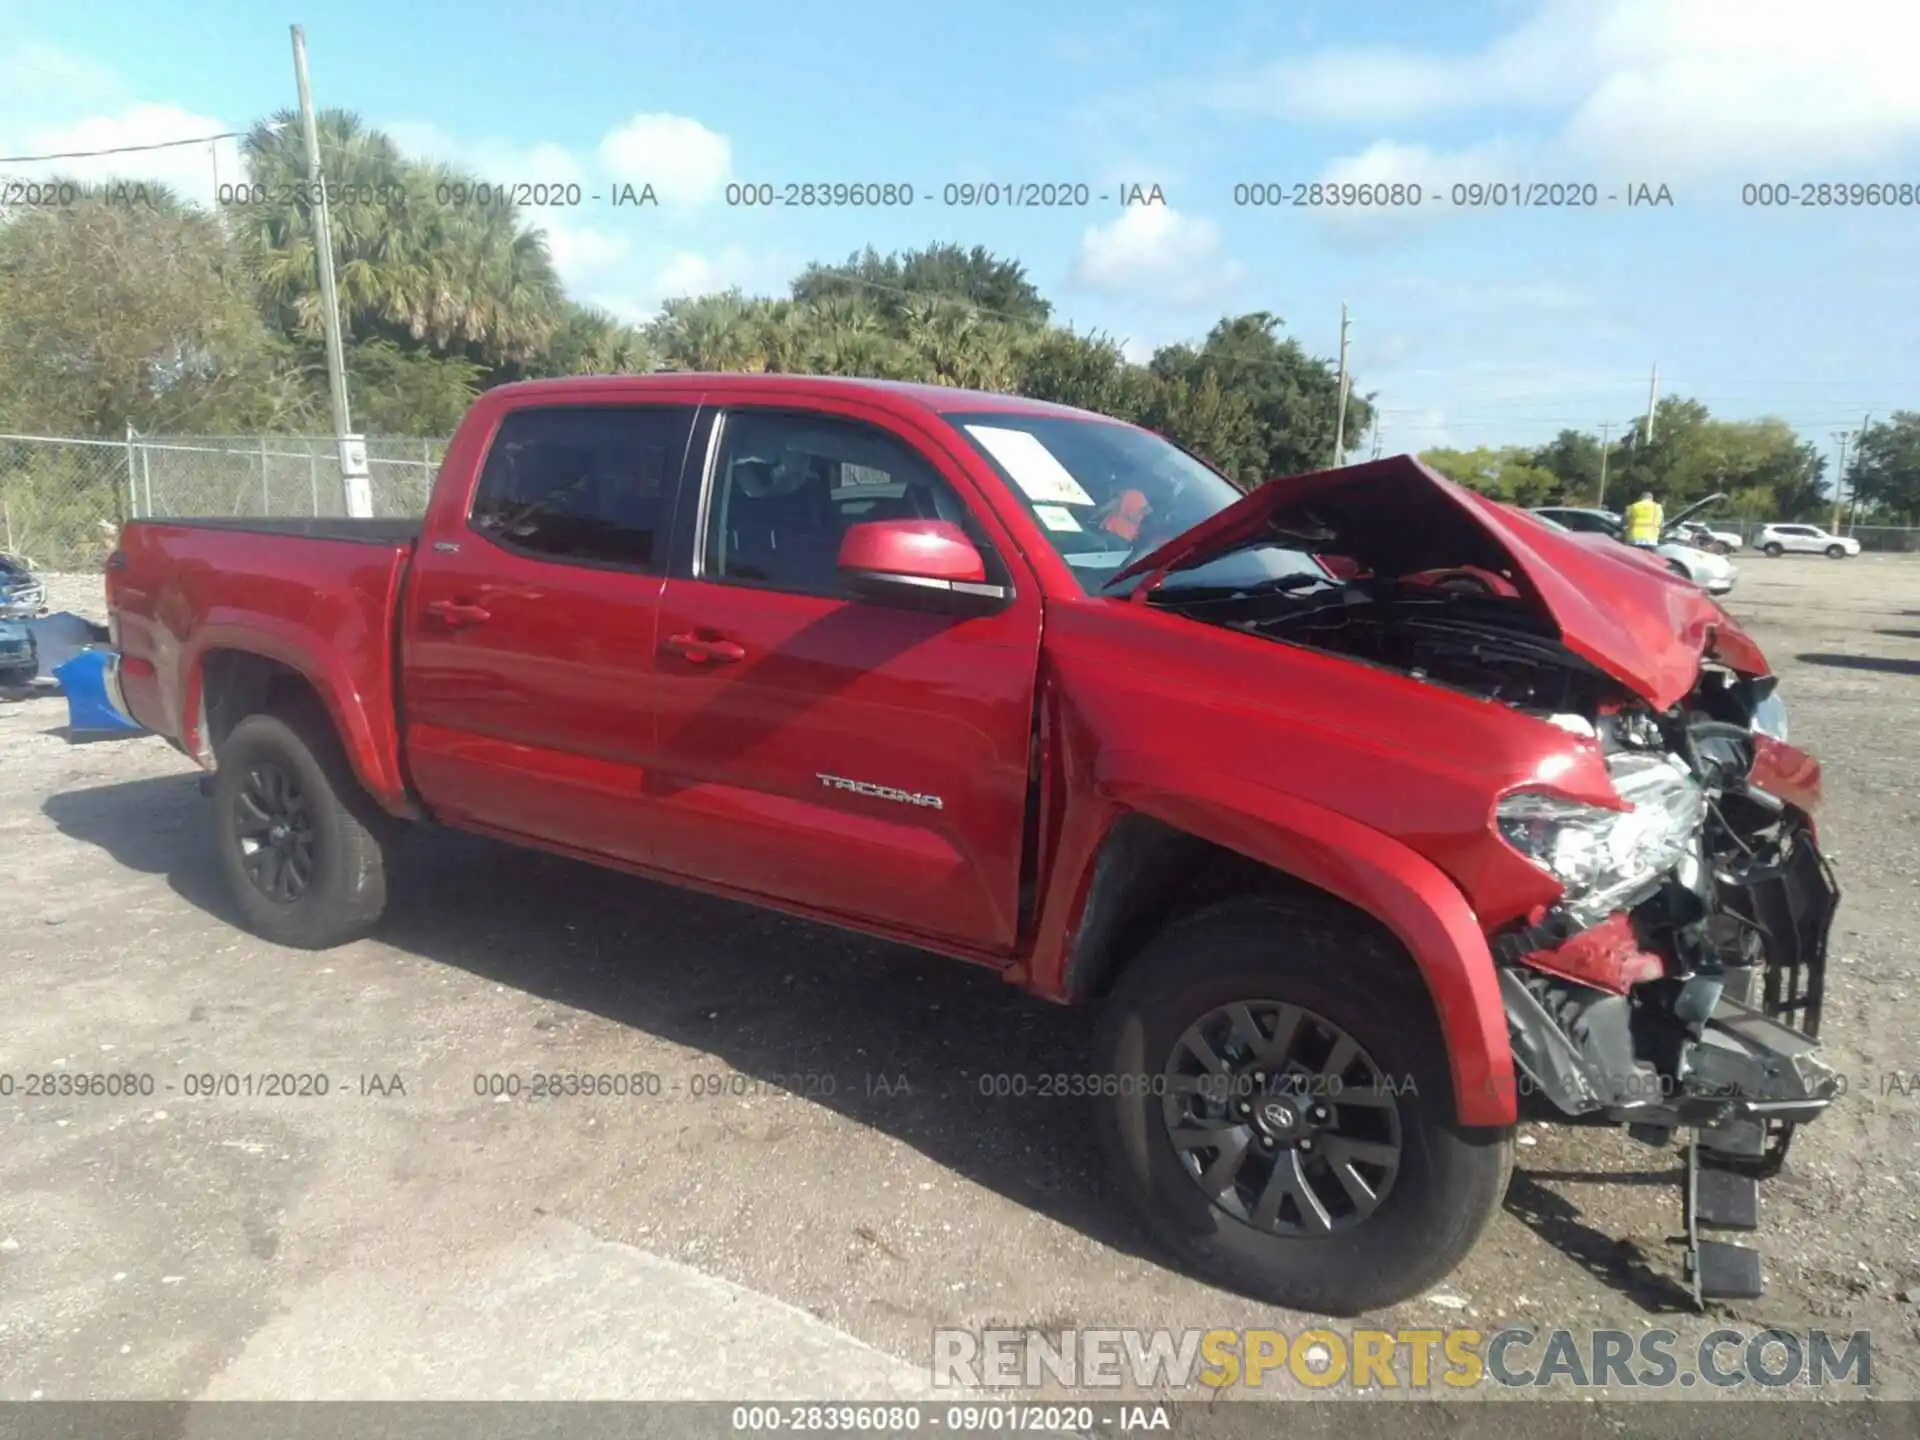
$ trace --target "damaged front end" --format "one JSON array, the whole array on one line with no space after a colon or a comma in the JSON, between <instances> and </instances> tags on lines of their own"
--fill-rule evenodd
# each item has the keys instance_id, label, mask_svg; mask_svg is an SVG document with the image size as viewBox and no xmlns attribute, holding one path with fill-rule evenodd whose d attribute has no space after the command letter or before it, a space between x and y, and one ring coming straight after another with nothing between
<instances>
[{"instance_id":1,"label":"damaged front end","mask_svg":"<svg viewBox=\"0 0 1920 1440\"><path fill-rule=\"evenodd\" d=\"M1843 1087L1817 1048L1827 943L1839 891L1815 840L1818 764L1785 743L1785 718L1761 652L1718 603L1622 546L1588 543L1453 484L1409 456L1276 481L1127 567L1116 579L1139 577L1132 597L1213 624L1338 656L1498 703L1578 736L1585 783L1563 792L1539 772L1494 798L1488 822L1500 843L1556 882L1557 897L1490 932L1519 1084L1531 1108L1570 1123L1617 1124L1655 1145L1686 1131L1687 1267L1696 1300L1760 1294L1759 1253L1699 1239L1698 1227L1755 1228L1759 1181L1780 1169L1796 1126L1820 1116ZM1594 788L1593 759L1612 783Z\"/></svg>"},{"instance_id":2,"label":"damaged front end","mask_svg":"<svg viewBox=\"0 0 1920 1440\"><path fill-rule=\"evenodd\" d=\"M1815 766L1765 733L1779 719L1770 677L1755 679L1710 667L1685 703L1664 715L1637 707L1614 711L1593 728L1626 811L1614 812L1521 790L1502 798L1495 813L1503 840L1563 883L1562 899L1492 938L1517 1075L1549 1116L1577 1122L1623 1124L1640 1140L1664 1147L1677 1131L1690 1132L1683 1174L1684 1265L1694 1300L1756 1298L1765 1290L1759 1250L1701 1238L1701 1228L1750 1231L1759 1227L1759 1184L1782 1166L1797 1125L1820 1117L1844 1087L1818 1050L1828 934L1840 892L1817 845L1811 814L1781 792L1812 784Z\"/></svg>"},{"instance_id":3,"label":"damaged front end","mask_svg":"<svg viewBox=\"0 0 1920 1440\"><path fill-rule=\"evenodd\" d=\"M1564 1116L1634 1125L1648 1139L1690 1127L1728 1168L1763 1176L1778 1170L1795 1125L1817 1117L1839 1093L1839 1080L1817 1050L1827 934L1839 895L1805 812L1755 783L1756 734L1695 702L1668 717L1632 709L1605 716L1595 730L1626 811L1609 811L1523 790L1502 799L1496 815L1503 839L1565 886L1561 901L1493 939L1517 1065L1533 1092ZM1695 698L1726 714L1754 684L1715 671Z\"/></svg>"}]
</instances>

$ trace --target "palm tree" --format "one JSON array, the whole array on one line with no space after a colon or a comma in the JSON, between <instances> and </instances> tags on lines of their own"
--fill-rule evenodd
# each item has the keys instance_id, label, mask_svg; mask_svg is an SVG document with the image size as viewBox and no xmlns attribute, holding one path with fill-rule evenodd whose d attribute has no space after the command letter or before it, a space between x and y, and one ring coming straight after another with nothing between
<instances>
[{"instance_id":1,"label":"palm tree","mask_svg":"<svg viewBox=\"0 0 1920 1440\"><path fill-rule=\"evenodd\" d=\"M481 203L477 181L450 167L407 160L389 138L346 111L326 111L315 120L327 181L338 287L348 333L468 359L491 371L529 362L547 346L563 318L563 297L542 232L525 227L514 207ZM311 338L322 333L316 252L304 146L293 112L284 111L254 127L241 146L250 179L263 202L235 207L235 226L267 301L290 333Z\"/></svg>"},{"instance_id":2,"label":"palm tree","mask_svg":"<svg viewBox=\"0 0 1920 1440\"><path fill-rule=\"evenodd\" d=\"M767 302L747 299L737 288L725 292L668 300L650 328L649 339L669 366L680 370L742 372L762 369L764 363L760 336L761 314Z\"/></svg>"}]
</instances>

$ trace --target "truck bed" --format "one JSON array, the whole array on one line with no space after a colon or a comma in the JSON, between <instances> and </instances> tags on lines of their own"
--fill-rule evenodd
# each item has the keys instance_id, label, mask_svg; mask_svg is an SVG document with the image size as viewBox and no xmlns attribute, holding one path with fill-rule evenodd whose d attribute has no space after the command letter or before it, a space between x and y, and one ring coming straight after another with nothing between
<instances>
[{"instance_id":1,"label":"truck bed","mask_svg":"<svg viewBox=\"0 0 1920 1440\"><path fill-rule=\"evenodd\" d=\"M106 578L122 656L120 683L128 710L139 723L173 740L197 760L211 754L200 698L209 665L227 651L281 664L306 676L334 716L368 790L389 804L404 800L394 727L398 700L394 671L396 622L403 576L421 528L417 519L253 518L135 520L126 525Z\"/></svg>"}]
</instances>

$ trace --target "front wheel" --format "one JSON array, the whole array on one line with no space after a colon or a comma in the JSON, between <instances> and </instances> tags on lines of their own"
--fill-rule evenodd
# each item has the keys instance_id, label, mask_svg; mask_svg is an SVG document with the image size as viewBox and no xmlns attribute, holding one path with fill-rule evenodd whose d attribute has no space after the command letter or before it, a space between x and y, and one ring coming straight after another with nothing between
<instances>
[{"instance_id":1,"label":"front wheel","mask_svg":"<svg viewBox=\"0 0 1920 1440\"><path fill-rule=\"evenodd\" d=\"M1784 548L1779 542L1768 542L1763 547L1763 553L1770 558L1780 558L1784 553Z\"/></svg>"},{"instance_id":2,"label":"front wheel","mask_svg":"<svg viewBox=\"0 0 1920 1440\"><path fill-rule=\"evenodd\" d=\"M1834 544L1827 547L1825 552L1828 557L1837 559L1846 557L1847 552L1844 546L1838 544Z\"/></svg>"},{"instance_id":3,"label":"front wheel","mask_svg":"<svg viewBox=\"0 0 1920 1440\"><path fill-rule=\"evenodd\" d=\"M230 891L249 928L266 939L297 948L327 949L364 936L383 912L387 896L383 818L358 784L324 714L303 710L293 715L255 714L240 721L221 745L213 788L216 845Z\"/></svg>"},{"instance_id":4,"label":"front wheel","mask_svg":"<svg viewBox=\"0 0 1920 1440\"><path fill-rule=\"evenodd\" d=\"M1456 1125L1444 1048L1421 982L1386 938L1332 908L1264 900L1234 900L1170 927L1136 958L1110 998L1099 1041L1098 1067L1115 1081L1098 1104L1097 1124L1120 1188L1159 1241L1202 1277L1276 1305L1323 1314L1351 1316L1408 1299L1442 1279L1470 1252L1504 1194L1512 1167L1511 1132L1473 1130Z\"/></svg>"}]
</instances>

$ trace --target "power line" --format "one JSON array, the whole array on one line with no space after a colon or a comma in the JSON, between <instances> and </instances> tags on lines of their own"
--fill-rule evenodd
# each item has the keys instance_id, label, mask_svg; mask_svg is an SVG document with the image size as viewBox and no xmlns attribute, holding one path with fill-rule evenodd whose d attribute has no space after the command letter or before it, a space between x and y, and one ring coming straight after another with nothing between
<instances>
[{"instance_id":1,"label":"power line","mask_svg":"<svg viewBox=\"0 0 1920 1440\"><path fill-rule=\"evenodd\" d=\"M45 161L82 158L93 158L118 154L147 152L165 149L207 144L224 138L241 138L250 132L234 131L187 139L138 145L111 147L97 150L75 151L35 155L0 156L0 164L35 163Z\"/></svg>"}]
</instances>

